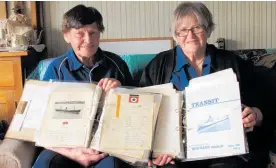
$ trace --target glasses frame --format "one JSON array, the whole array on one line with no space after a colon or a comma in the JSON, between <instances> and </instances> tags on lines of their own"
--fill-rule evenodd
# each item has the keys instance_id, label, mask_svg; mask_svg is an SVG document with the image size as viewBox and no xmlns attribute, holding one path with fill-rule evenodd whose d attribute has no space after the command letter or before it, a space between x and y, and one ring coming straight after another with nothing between
<instances>
[{"instance_id":1,"label":"glasses frame","mask_svg":"<svg viewBox=\"0 0 276 168\"><path fill-rule=\"evenodd\" d=\"M198 34L204 32L204 30L206 30L205 26L201 25L196 25L198 26L195 26L189 29L183 29L177 32L176 35L179 37L184 37L188 36L189 32L190 31L195 34ZM200 30L198 31L194 31L197 29L195 28L200 28ZM183 35L181 35L181 31L182 33ZM183 34L184 32L185 34Z\"/></svg>"}]
</instances>

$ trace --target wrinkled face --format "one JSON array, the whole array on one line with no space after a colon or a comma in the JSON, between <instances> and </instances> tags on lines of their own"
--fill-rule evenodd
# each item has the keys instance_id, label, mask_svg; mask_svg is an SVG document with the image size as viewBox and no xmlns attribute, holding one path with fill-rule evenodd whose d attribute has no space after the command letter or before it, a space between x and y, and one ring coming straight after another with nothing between
<instances>
[{"instance_id":1,"label":"wrinkled face","mask_svg":"<svg viewBox=\"0 0 276 168\"><path fill-rule=\"evenodd\" d=\"M176 28L176 36L177 42L180 46L184 52L195 53L199 52L200 51L205 51L205 49L207 41L208 36L206 31L204 27L201 25L200 24L195 14L193 13L191 13L184 17L183 17L181 22ZM186 33L184 33L182 32L187 32L187 35L182 35ZM192 28L193 30L193 31L191 30Z\"/></svg>"},{"instance_id":2,"label":"wrinkled face","mask_svg":"<svg viewBox=\"0 0 276 168\"><path fill-rule=\"evenodd\" d=\"M96 23L94 23L92 24L83 26L83 27L78 29L72 28L68 31L69 32L64 33L64 38L67 43L71 44L72 47L75 53L78 57L87 57L87 58L95 55L99 46L100 36L100 32L97 27Z\"/></svg>"}]
</instances>

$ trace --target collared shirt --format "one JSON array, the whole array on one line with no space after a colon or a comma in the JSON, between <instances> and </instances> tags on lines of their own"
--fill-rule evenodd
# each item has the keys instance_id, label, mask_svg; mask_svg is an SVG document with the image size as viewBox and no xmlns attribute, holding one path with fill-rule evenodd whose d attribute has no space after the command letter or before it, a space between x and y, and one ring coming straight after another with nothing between
<instances>
[{"instance_id":1,"label":"collared shirt","mask_svg":"<svg viewBox=\"0 0 276 168\"><path fill-rule=\"evenodd\" d=\"M174 84L175 88L182 91L183 90L188 86L189 82L190 79L198 77L198 76L194 68L190 65L180 46L177 46L176 49L176 61L175 66L170 82ZM203 62L202 75L202 76L206 75L210 73L210 68L211 58L210 56L206 56Z\"/></svg>"},{"instance_id":2,"label":"collared shirt","mask_svg":"<svg viewBox=\"0 0 276 168\"><path fill-rule=\"evenodd\" d=\"M49 66L46 71L45 75L42 79L47 81L53 79L51 80L69 81L73 82L76 81L93 82L97 82L103 78L114 78L120 81L122 85L127 85L131 86L133 81L127 66L125 62L118 56L114 54L109 52L103 51L99 48L95 55L94 61L94 65L91 69L87 67L78 60L72 48L64 55L56 58Z\"/></svg>"}]
</instances>

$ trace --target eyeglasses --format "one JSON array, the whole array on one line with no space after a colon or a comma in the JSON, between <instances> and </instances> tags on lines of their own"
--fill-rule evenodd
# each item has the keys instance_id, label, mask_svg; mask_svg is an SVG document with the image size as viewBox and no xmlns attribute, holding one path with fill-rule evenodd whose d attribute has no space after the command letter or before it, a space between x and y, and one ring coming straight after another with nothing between
<instances>
[{"instance_id":1,"label":"eyeglasses","mask_svg":"<svg viewBox=\"0 0 276 168\"><path fill-rule=\"evenodd\" d=\"M189 31L193 32L195 34L201 33L205 30L204 26L200 25L196 26L192 28L188 29L183 29L176 33L177 36L182 37L186 37L188 35Z\"/></svg>"}]
</instances>

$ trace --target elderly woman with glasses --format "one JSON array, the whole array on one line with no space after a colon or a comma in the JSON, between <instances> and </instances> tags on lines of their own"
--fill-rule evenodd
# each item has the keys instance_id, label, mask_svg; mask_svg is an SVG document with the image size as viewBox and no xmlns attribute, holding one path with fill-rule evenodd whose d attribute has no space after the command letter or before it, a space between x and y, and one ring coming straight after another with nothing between
<instances>
[{"instance_id":1,"label":"elderly woman with glasses","mask_svg":"<svg viewBox=\"0 0 276 168\"><path fill-rule=\"evenodd\" d=\"M215 27L213 20L212 15L208 9L203 3L195 2L183 2L175 9L172 24L172 34L174 39L178 45L170 50L159 53L145 68L139 83L140 86L149 86L167 83L172 83L176 89L182 91L189 84L189 80L225 69L232 68L236 74L240 83L241 91L242 103L245 104L242 113L243 124L245 128L252 129L252 128L261 124L263 116L261 111L255 106L257 101L250 90L250 77L247 73L250 68L250 66L234 54L225 50L218 50L215 46L207 44L207 40L210 36ZM229 167L233 168L242 167L245 165L244 160L240 157L228 157L228 158L182 163L178 163L182 166L184 165L194 167L216 167L216 166L225 168ZM149 161L149 165L165 166L174 167L180 166L169 156L164 154L159 156L153 160Z\"/></svg>"}]
</instances>

